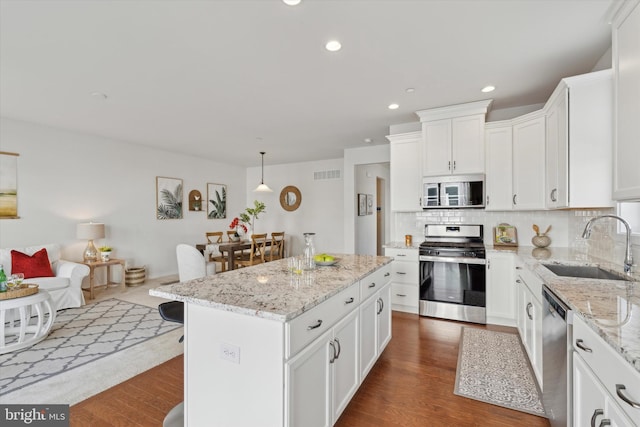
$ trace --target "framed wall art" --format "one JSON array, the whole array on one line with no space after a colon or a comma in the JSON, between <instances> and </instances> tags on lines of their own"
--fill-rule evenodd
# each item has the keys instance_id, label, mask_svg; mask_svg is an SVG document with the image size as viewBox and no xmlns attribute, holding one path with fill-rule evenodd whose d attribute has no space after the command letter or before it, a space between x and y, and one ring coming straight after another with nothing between
<instances>
[{"instance_id":1,"label":"framed wall art","mask_svg":"<svg viewBox=\"0 0 640 427\"><path fill-rule=\"evenodd\" d=\"M495 227L494 228L494 246L518 246L517 233L516 227L505 223L502 223Z\"/></svg>"},{"instance_id":2,"label":"framed wall art","mask_svg":"<svg viewBox=\"0 0 640 427\"><path fill-rule=\"evenodd\" d=\"M183 183L182 179L163 177L158 176L156 179L156 211L157 219L161 220L170 219L183 219Z\"/></svg>"},{"instance_id":3,"label":"framed wall art","mask_svg":"<svg viewBox=\"0 0 640 427\"><path fill-rule=\"evenodd\" d=\"M360 193L357 195L358 199L358 216L362 216L366 215L366 194L362 194Z\"/></svg>"},{"instance_id":4,"label":"framed wall art","mask_svg":"<svg viewBox=\"0 0 640 427\"><path fill-rule=\"evenodd\" d=\"M0 219L18 219L17 202L17 159L20 154L0 151Z\"/></svg>"},{"instance_id":5,"label":"framed wall art","mask_svg":"<svg viewBox=\"0 0 640 427\"><path fill-rule=\"evenodd\" d=\"M373 195L369 194L367 194L366 197L366 203L367 205L366 214L369 215L373 214Z\"/></svg>"},{"instance_id":6,"label":"framed wall art","mask_svg":"<svg viewBox=\"0 0 640 427\"><path fill-rule=\"evenodd\" d=\"M223 184L209 183L207 185L207 219L223 219L227 217L226 212L226 208L227 186Z\"/></svg>"}]
</instances>

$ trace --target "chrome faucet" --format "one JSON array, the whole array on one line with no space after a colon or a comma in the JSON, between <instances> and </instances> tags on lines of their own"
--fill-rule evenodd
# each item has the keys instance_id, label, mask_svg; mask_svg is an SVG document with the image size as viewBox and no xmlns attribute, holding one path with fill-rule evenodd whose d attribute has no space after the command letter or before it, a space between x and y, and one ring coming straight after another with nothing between
<instances>
[{"instance_id":1,"label":"chrome faucet","mask_svg":"<svg viewBox=\"0 0 640 427\"><path fill-rule=\"evenodd\" d=\"M613 218L621 221L626 228L626 250L624 262L624 273L630 274L633 263L633 260L631 248L631 229L629 225L625 220L618 216L614 215L600 215L602 216L595 217L589 220L586 225L582 234L582 238L587 239L590 237L592 225L594 221L604 218Z\"/></svg>"}]
</instances>

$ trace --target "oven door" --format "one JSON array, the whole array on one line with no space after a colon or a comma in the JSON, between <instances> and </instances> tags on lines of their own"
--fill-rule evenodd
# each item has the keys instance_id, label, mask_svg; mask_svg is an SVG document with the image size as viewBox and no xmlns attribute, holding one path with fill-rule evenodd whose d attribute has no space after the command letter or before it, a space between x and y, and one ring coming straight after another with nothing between
<instances>
[{"instance_id":1,"label":"oven door","mask_svg":"<svg viewBox=\"0 0 640 427\"><path fill-rule=\"evenodd\" d=\"M456 257L457 256L430 256L420 255L420 315L486 324L486 284L485 259Z\"/></svg>"}]
</instances>

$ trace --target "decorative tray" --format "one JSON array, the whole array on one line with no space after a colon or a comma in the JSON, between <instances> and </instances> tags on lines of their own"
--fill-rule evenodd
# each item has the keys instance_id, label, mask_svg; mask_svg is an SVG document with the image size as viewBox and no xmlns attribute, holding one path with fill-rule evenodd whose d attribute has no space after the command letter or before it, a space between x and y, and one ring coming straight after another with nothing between
<instances>
[{"instance_id":1,"label":"decorative tray","mask_svg":"<svg viewBox=\"0 0 640 427\"><path fill-rule=\"evenodd\" d=\"M32 295L38 293L39 289L39 285L35 284L30 284L24 283L17 287L12 289L5 292L0 293L0 300L5 300Z\"/></svg>"}]
</instances>

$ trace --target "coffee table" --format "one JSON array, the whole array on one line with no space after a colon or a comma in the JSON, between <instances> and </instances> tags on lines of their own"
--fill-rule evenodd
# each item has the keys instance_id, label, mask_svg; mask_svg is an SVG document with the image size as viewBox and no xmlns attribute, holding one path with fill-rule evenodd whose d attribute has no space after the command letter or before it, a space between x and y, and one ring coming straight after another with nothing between
<instances>
[{"instance_id":1,"label":"coffee table","mask_svg":"<svg viewBox=\"0 0 640 427\"><path fill-rule=\"evenodd\" d=\"M50 294L46 291L40 290L37 294L5 300L0 300L0 336L0 354L2 354L32 346L46 338L53 324L56 314L52 307ZM7 344L8 337L12 337Z\"/></svg>"}]
</instances>

